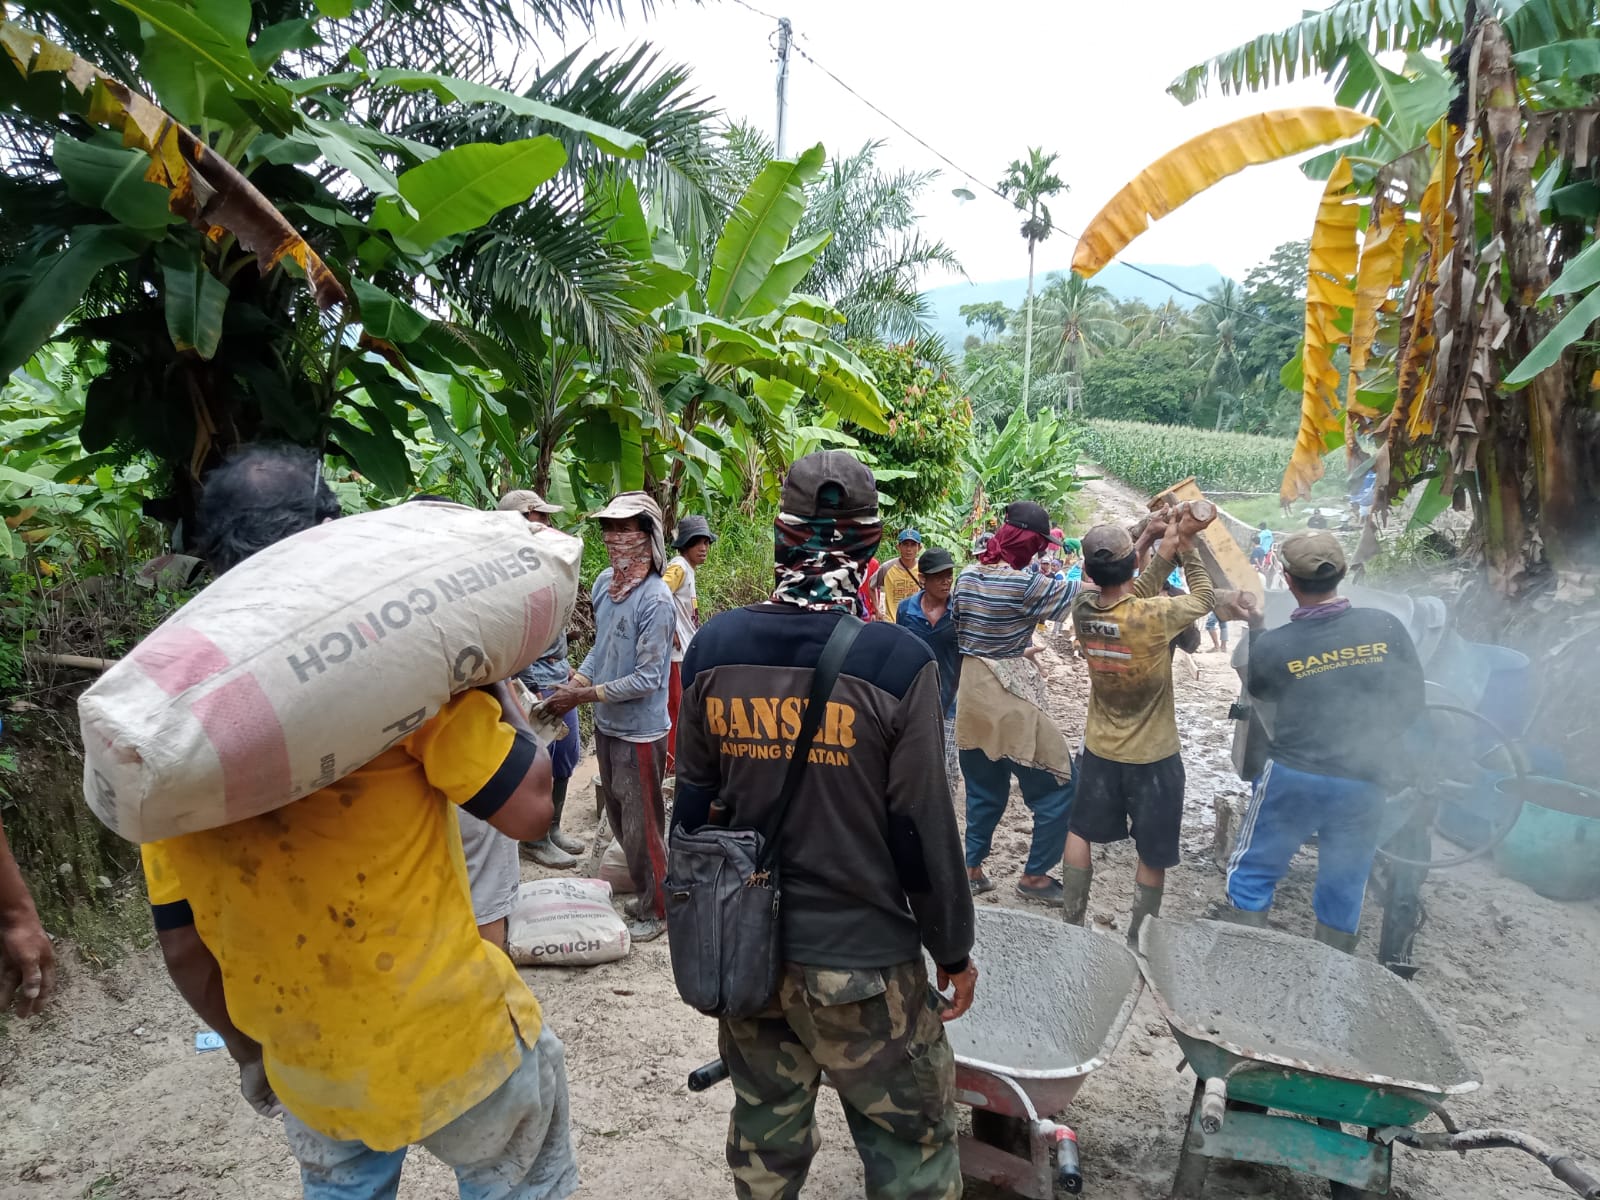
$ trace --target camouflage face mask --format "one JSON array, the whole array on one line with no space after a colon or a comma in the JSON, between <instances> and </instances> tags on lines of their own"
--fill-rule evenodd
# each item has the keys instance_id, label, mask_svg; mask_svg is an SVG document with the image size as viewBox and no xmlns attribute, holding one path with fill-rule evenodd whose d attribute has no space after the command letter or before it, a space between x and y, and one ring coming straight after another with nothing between
<instances>
[{"instance_id":1,"label":"camouflage face mask","mask_svg":"<svg viewBox=\"0 0 1600 1200\"><path fill-rule=\"evenodd\" d=\"M883 537L879 518L802 518L780 513L775 525L775 549L776 587L771 601L813 610L855 612L868 561Z\"/></svg>"}]
</instances>

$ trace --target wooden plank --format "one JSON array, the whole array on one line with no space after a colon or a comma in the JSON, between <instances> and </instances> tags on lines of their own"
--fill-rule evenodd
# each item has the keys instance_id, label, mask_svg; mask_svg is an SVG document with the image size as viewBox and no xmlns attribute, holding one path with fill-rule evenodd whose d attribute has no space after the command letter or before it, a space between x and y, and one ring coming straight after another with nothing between
<instances>
[{"instance_id":1,"label":"wooden plank","mask_svg":"<svg viewBox=\"0 0 1600 1200\"><path fill-rule=\"evenodd\" d=\"M1265 601L1259 573L1250 563L1246 553L1219 519L1203 530L1195 546L1216 590L1251 592L1259 601ZM1193 478L1189 477L1171 486L1150 501L1149 506L1153 511L1173 503L1207 499Z\"/></svg>"}]
</instances>

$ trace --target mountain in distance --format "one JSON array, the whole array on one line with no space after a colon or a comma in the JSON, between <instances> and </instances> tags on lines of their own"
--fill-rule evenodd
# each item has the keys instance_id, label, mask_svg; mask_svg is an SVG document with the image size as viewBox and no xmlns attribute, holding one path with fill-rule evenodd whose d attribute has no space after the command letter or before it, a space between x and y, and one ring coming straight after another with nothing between
<instances>
[{"instance_id":1,"label":"mountain in distance","mask_svg":"<svg viewBox=\"0 0 1600 1200\"><path fill-rule=\"evenodd\" d=\"M998 300L1013 309L1020 309L1026 297L1027 279L1022 278L980 283L960 282L932 289L924 294L931 308L930 326L952 350L958 352L968 334L982 331L968 327L958 311L964 305ZM1140 300L1154 308L1172 298L1185 309L1194 307L1197 301L1120 262L1113 262L1096 274L1092 282L1105 287L1118 300ZM1208 264L1200 265L1136 264L1191 292L1202 295L1224 278L1218 269ZM1042 270L1036 274L1035 289L1040 289L1051 272Z\"/></svg>"}]
</instances>

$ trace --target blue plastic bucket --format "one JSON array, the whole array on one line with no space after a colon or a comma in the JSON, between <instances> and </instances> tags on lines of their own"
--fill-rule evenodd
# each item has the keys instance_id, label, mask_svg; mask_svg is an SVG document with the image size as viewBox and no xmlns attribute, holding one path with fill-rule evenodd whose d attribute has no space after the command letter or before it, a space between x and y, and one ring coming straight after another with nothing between
<instances>
[{"instance_id":1,"label":"blue plastic bucket","mask_svg":"<svg viewBox=\"0 0 1600 1200\"><path fill-rule=\"evenodd\" d=\"M1600 791L1567 781L1548 777L1528 776L1521 780L1505 779L1495 785L1504 792L1520 795L1524 801L1522 812L1507 837L1495 848L1494 858L1502 873L1523 883L1541 895L1558 900L1586 900L1600 897Z\"/></svg>"}]
</instances>

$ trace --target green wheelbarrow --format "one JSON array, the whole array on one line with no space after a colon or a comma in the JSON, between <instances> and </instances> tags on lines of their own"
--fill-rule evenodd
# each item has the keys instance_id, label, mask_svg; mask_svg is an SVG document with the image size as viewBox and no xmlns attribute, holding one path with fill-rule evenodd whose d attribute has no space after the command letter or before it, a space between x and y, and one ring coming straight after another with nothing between
<instances>
[{"instance_id":1,"label":"green wheelbarrow","mask_svg":"<svg viewBox=\"0 0 1600 1200\"><path fill-rule=\"evenodd\" d=\"M1273 930L1206 921L1187 923L1152 918L1142 928L1139 960L1144 979L1197 1079L1171 1200L1200 1200L1213 1159L1280 1166L1330 1181L1334 1200L1388 1195L1394 1142L1425 1150L1517 1148L1539 1157L1558 1179L1589 1200L1600 1197L1600 1185L1571 1158L1513 1130L1458 1130L1443 1104L1448 1098L1476 1090L1480 1078L1458 1052L1442 1021L1410 985L1375 962L1363 961L1316 942ZM1440 1118L1442 1134L1415 1129L1431 1116Z\"/></svg>"}]
</instances>

